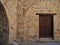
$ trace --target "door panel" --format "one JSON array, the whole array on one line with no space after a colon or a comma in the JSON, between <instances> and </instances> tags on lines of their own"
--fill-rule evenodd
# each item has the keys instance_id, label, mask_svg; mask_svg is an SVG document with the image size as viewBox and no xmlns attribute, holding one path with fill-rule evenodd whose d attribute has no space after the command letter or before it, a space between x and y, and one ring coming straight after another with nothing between
<instances>
[{"instance_id":1,"label":"door panel","mask_svg":"<svg viewBox=\"0 0 60 45\"><path fill-rule=\"evenodd\" d=\"M39 18L39 37L47 38L48 37L52 37L52 33L53 29L52 31L53 24L52 26L53 21L51 20L53 20L53 16L51 15L40 15Z\"/></svg>"}]
</instances>

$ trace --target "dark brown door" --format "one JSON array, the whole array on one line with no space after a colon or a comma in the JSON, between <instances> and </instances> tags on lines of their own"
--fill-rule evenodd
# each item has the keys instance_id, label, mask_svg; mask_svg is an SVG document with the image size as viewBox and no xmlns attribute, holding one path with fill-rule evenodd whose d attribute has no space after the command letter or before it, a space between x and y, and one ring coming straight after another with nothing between
<instances>
[{"instance_id":1,"label":"dark brown door","mask_svg":"<svg viewBox=\"0 0 60 45\"><path fill-rule=\"evenodd\" d=\"M39 15L39 37L42 38L52 38L53 36L53 15Z\"/></svg>"}]
</instances>

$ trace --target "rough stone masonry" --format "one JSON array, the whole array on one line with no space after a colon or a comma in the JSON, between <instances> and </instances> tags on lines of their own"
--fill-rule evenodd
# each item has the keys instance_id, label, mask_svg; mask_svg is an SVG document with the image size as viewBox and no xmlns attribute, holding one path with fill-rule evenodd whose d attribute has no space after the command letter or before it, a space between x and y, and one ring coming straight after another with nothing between
<instances>
[{"instance_id":1,"label":"rough stone masonry","mask_svg":"<svg viewBox=\"0 0 60 45\"><path fill-rule=\"evenodd\" d=\"M36 13L56 13L56 15L54 15L54 21L53 19L54 23L54 26L53 24L54 29L53 32L54 36L54 40L59 41L60 41L60 0L0 0L6 11L7 17L9 22L8 26L9 24L9 41L12 41L16 39L18 41L35 41L40 40L39 35L39 15L36 15Z\"/></svg>"}]
</instances>

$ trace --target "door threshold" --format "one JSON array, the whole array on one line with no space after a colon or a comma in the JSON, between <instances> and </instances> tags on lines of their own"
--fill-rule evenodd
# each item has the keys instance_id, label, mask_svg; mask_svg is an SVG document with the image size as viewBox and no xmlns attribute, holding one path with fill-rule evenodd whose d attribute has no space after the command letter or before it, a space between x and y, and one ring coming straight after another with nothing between
<instances>
[{"instance_id":1,"label":"door threshold","mask_svg":"<svg viewBox=\"0 0 60 45\"><path fill-rule=\"evenodd\" d=\"M40 38L39 41L55 41L51 38Z\"/></svg>"}]
</instances>

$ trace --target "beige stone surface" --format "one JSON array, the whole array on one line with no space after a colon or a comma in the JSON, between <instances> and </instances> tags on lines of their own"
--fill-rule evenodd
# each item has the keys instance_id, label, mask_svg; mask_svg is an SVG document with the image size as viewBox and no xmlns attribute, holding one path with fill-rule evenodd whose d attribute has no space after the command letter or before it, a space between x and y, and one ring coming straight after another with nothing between
<instances>
[{"instance_id":1,"label":"beige stone surface","mask_svg":"<svg viewBox=\"0 0 60 45\"><path fill-rule=\"evenodd\" d=\"M16 12L17 1L15 0L1 0L1 2L3 5L6 11L9 22L9 41L11 41L15 39L16 39L16 19L17 15L16 14L17 10Z\"/></svg>"},{"instance_id":2,"label":"beige stone surface","mask_svg":"<svg viewBox=\"0 0 60 45\"><path fill-rule=\"evenodd\" d=\"M26 40L26 41L30 40L31 41L35 41L39 39L39 16L35 14L38 13L56 13L56 15L54 15L54 40L60 40L60 1L58 0L45 1L41 0L42 1L38 0L1 0L1 1L4 6L8 17L9 23L9 28L10 26L9 31L9 41L13 41L15 39L20 41L22 36L23 39L21 40Z\"/></svg>"}]
</instances>

